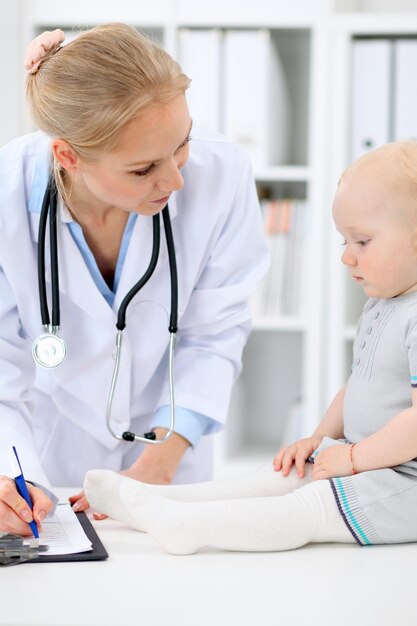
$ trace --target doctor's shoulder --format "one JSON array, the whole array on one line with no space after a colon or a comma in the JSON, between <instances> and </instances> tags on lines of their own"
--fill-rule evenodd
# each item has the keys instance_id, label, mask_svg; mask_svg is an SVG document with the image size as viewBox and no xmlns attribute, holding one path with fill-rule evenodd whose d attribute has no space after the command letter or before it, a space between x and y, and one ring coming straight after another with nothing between
<instances>
[{"instance_id":1,"label":"doctor's shoulder","mask_svg":"<svg viewBox=\"0 0 417 626\"><path fill-rule=\"evenodd\" d=\"M34 189L38 188L38 196L44 193L51 165L50 148L51 139L45 133L36 132L19 137L9 142L0 149L0 223L3 229L3 236L11 235L19 224L23 227L23 223L27 223L29 228L29 206L34 195ZM40 209L41 198L33 198Z\"/></svg>"},{"instance_id":2,"label":"doctor's shoulder","mask_svg":"<svg viewBox=\"0 0 417 626\"><path fill-rule=\"evenodd\" d=\"M50 160L50 148L51 138L41 131L36 131L16 138L7 143L0 148L0 175L4 173L9 173L20 169L22 172L33 162L42 158L47 162Z\"/></svg>"},{"instance_id":3,"label":"doctor's shoulder","mask_svg":"<svg viewBox=\"0 0 417 626\"><path fill-rule=\"evenodd\" d=\"M195 125L191 132L190 155L190 165L201 168L208 175L211 173L226 173L239 180L244 169L250 168L250 160L247 154L239 145L218 132Z\"/></svg>"}]
</instances>

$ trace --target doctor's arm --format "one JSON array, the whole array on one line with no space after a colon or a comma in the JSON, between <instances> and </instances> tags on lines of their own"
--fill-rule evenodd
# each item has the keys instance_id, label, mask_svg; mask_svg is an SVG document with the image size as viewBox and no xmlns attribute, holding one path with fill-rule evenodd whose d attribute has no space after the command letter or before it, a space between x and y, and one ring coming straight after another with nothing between
<instances>
[{"instance_id":1,"label":"doctor's arm","mask_svg":"<svg viewBox=\"0 0 417 626\"><path fill-rule=\"evenodd\" d=\"M237 183L229 204L218 203L221 208L209 231L203 269L181 317L175 357L176 432L161 446L146 446L138 459L126 473L132 477L147 476L147 482L166 484L171 482L184 454L190 445L196 447L201 437L219 430L226 417L232 387L240 371L242 351L250 330L250 312L247 305L247 299L253 292L268 267L269 257L264 238L260 209L250 165L246 159L238 170ZM170 420L168 379L161 395L161 404L150 425L158 438L168 431Z\"/></svg>"},{"instance_id":2,"label":"doctor's arm","mask_svg":"<svg viewBox=\"0 0 417 626\"><path fill-rule=\"evenodd\" d=\"M140 481L155 484L170 484L185 452L190 447L190 442L174 431L167 441L160 445L148 445L136 461L129 469L122 472L125 475ZM154 430L157 439L161 439L169 430L164 428L155 428Z\"/></svg>"},{"instance_id":3,"label":"doctor's arm","mask_svg":"<svg viewBox=\"0 0 417 626\"><path fill-rule=\"evenodd\" d=\"M0 266L0 448L0 531L6 531L24 535L31 534L28 524L32 519L32 513L25 501L17 492L14 481L8 477L9 469L5 452L6 446L13 445L17 447L26 478L49 486L49 482L41 467L33 437L31 414L30 390L33 384L35 366L32 360L30 348L22 335L16 303L11 289L4 272ZM33 503L33 518L39 525L53 507L53 502L41 489L31 484L27 484Z\"/></svg>"},{"instance_id":4,"label":"doctor's arm","mask_svg":"<svg viewBox=\"0 0 417 626\"><path fill-rule=\"evenodd\" d=\"M201 264L202 269L181 317L175 359L176 432L194 447L198 444L200 437L220 430L226 418L232 386L240 372L242 352L251 328L251 316L247 300L257 287L269 264L269 255L265 241L259 204L249 162L244 160L236 170L236 182L229 199L213 203L213 218L208 221L207 236L196 242L199 255L203 249ZM161 405L151 423L151 428L169 428L169 389L167 378L160 399ZM192 218L199 222L192 227L204 228L204 222L200 224L201 218ZM189 240L182 240L182 246L190 245ZM151 457L152 450L146 449L145 453Z\"/></svg>"},{"instance_id":5,"label":"doctor's arm","mask_svg":"<svg viewBox=\"0 0 417 626\"><path fill-rule=\"evenodd\" d=\"M147 446L132 466L124 473L132 477L149 482L166 484L170 482L184 454L190 445L196 445L200 436L214 433L221 429L226 419L232 386L240 372L242 351L251 328L251 316L247 300L257 287L269 264L269 255L264 238L262 220L250 165L247 161L240 168L240 179L230 204L220 201L216 224L211 228L204 266L180 320L175 357L175 395L177 408L188 411L195 416L200 416L201 428L191 433L189 427L182 428L180 419L176 424L178 431L161 446ZM167 410L163 416L158 410L150 426L154 429L158 438L166 432L169 422ZM161 410L169 405L169 387L167 378L161 394ZM80 504L80 508L85 505L85 498ZM73 497L81 499L82 493Z\"/></svg>"}]
</instances>

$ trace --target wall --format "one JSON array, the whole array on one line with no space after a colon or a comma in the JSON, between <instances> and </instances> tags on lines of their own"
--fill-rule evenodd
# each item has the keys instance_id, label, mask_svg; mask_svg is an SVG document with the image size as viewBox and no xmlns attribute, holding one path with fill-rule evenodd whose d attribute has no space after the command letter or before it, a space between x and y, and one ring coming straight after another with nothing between
<instances>
[{"instance_id":1,"label":"wall","mask_svg":"<svg viewBox=\"0 0 417 626\"><path fill-rule=\"evenodd\" d=\"M1 7L0 34L0 80L2 96L0 102L0 146L23 132L22 127L22 113L25 107L23 95L24 91L24 72L23 67L24 49L21 32L21 17L22 5L20 0L9 1L3 0Z\"/></svg>"}]
</instances>

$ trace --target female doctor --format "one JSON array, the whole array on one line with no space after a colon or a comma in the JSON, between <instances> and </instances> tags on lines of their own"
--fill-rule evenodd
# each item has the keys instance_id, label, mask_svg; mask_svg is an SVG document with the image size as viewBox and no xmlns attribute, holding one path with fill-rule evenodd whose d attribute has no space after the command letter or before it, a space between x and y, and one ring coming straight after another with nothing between
<instances>
[{"instance_id":1,"label":"female doctor","mask_svg":"<svg viewBox=\"0 0 417 626\"><path fill-rule=\"evenodd\" d=\"M193 129L184 93L191 82L168 54L127 25L109 24L87 31L63 47L63 31L46 32L31 43L26 60L28 105L39 132L14 140L0 151L0 446L16 445L33 501L33 517L39 525L53 506L49 486L79 485L90 468L112 469L144 482L165 484L209 480L211 473L212 437L203 437L219 430L226 417L232 385L240 371L242 350L250 329L250 316L246 301L267 269L268 261L255 189L248 160L235 145L218 135ZM106 409L115 361L116 324L122 299L145 272L152 254L153 217L169 204L178 276L178 328L175 358L175 432L160 446L115 439L106 425ZM171 420L167 356L169 342L170 264L162 225L161 250L153 275L129 304L111 413L112 431L154 432L157 441L167 434ZM32 343L42 332L38 283L39 220L46 188L52 178L58 191L56 222L59 271L60 334L68 349L60 367L39 367L32 358ZM0 529L28 535L31 511L16 491L1 453L0 466ZM47 233L45 260L46 294L51 306L51 265ZM76 511L89 508L83 491L70 498Z\"/></svg>"}]
</instances>

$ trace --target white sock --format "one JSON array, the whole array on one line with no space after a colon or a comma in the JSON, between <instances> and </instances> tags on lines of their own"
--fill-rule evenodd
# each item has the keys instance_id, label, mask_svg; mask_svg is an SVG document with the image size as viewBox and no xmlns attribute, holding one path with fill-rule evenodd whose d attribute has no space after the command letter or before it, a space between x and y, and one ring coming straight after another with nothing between
<instances>
[{"instance_id":1,"label":"white sock","mask_svg":"<svg viewBox=\"0 0 417 626\"><path fill-rule=\"evenodd\" d=\"M345 525L339 513L330 485L327 480L310 483L285 495L252 497L233 499L182 502L162 497L149 489L147 485L105 470L94 470L87 474L84 488L89 502L95 509L138 529L147 531L171 554L190 554L205 546L227 550L252 551L273 551L293 549L309 542L331 542L353 543L354 539Z\"/></svg>"},{"instance_id":2,"label":"white sock","mask_svg":"<svg viewBox=\"0 0 417 626\"><path fill-rule=\"evenodd\" d=\"M146 488L157 494L167 498L186 502L205 501L277 495L284 495L312 481L312 466L307 463L305 467L305 476L301 479L293 466L289 475L285 478L281 472L274 471L272 464L264 466L252 473L235 477L199 483L176 485L156 485L146 484Z\"/></svg>"},{"instance_id":3,"label":"white sock","mask_svg":"<svg viewBox=\"0 0 417 626\"><path fill-rule=\"evenodd\" d=\"M284 495L312 481L312 468L311 464L306 464L304 478L299 478L294 466L288 476L284 477L281 472L275 472L272 465L267 465L254 472L246 475L208 482L179 485L157 485L133 481L137 489L141 488L166 498L188 502L205 501L279 495ZM123 521L120 516L124 514L119 511L117 502L113 499L111 503L106 500L105 492L113 493L116 488L115 483L119 484L118 474L109 470L94 470L86 475L86 488L89 489L91 475L95 475L95 505L87 498L90 504L97 512L106 513L100 507L112 507L112 513L107 513L110 517ZM135 529L141 531L140 523L137 519ZM100 506L97 497L102 502Z\"/></svg>"}]
</instances>

